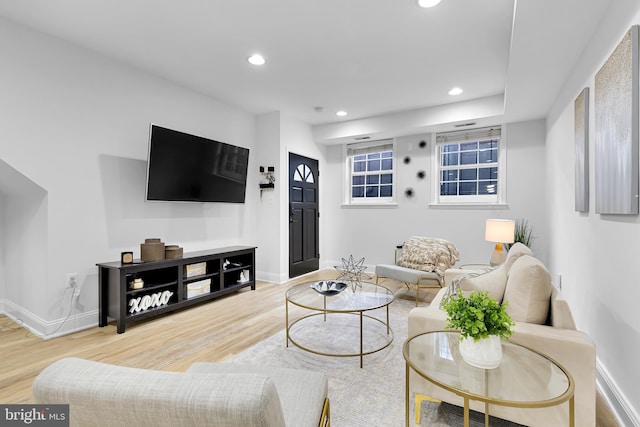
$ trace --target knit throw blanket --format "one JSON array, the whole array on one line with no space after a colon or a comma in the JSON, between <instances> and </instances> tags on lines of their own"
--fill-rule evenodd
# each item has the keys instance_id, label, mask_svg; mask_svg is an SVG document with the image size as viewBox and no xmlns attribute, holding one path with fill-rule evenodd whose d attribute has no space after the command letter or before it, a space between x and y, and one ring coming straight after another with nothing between
<instances>
[{"instance_id":1,"label":"knit throw blanket","mask_svg":"<svg viewBox=\"0 0 640 427\"><path fill-rule=\"evenodd\" d=\"M441 276L444 276L444 271L454 265L459 259L459 252L454 244L446 240L437 238L414 236L403 244L403 249L397 265L408 268L430 272L434 272Z\"/></svg>"}]
</instances>

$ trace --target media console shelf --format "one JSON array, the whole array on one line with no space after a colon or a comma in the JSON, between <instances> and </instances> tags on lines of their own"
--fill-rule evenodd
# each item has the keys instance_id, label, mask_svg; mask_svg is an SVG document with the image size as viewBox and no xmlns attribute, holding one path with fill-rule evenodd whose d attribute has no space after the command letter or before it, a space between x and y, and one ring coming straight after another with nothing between
<instances>
[{"instance_id":1,"label":"media console shelf","mask_svg":"<svg viewBox=\"0 0 640 427\"><path fill-rule=\"evenodd\" d=\"M163 314L221 296L249 286L255 291L255 247L247 246L234 246L184 254L182 258L148 262L137 261L132 264L123 264L119 262L98 263L99 273L99 327L107 326L109 316L117 321L117 333L124 333L127 323ZM140 278L143 286L134 290L133 281Z\"/></svg>"}]
</instances>

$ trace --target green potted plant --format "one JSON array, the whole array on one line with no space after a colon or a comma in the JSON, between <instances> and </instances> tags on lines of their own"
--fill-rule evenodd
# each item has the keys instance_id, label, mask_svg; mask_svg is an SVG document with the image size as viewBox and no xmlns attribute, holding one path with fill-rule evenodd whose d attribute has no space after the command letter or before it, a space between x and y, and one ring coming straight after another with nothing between
<instances>
[{"instance_id":1,"label":"green potted plant","mask_svg":"<svg viewBox=\"0 0 640 427\"><path fill-rule=\"evenodd\" d=\"M460 289L457 294L451 294L443 299L441 307L447 314L447 328L458 329L460 333L460 352L464 360L473 366L488 369L497 368L502 358L502 352L501 339L508 340L512 334L511 327L515 324L506 311L507 302L499 303L489 295L488 291L473 291L466 298Z\"/></svg>"}]
</instances>

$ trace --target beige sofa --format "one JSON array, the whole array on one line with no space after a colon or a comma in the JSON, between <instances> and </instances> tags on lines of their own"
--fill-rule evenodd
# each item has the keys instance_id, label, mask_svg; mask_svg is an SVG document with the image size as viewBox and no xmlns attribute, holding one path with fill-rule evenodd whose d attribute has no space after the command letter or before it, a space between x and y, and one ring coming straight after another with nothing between
<instances>
[{"instance_id":1,"label":"beige sofa","mask_svg":"<svg viewBox=\"0 0 640 427\"><path fill-rule=\"evenodd\" d=\"M42 371L34 381L32 390L35 403L50 404L70 404L70 426L122 426L153 427L163 426L292 427L329 427L328 381L322 374L300 370L225 363L196 363L185 372L171 372L139 369L112 365L76 358L65 358L54 363Z\"/></svg>"},{"instance_id":2,"label":"beige sofa","mask_svg":"<svg viewBox=\"0 0 640 427\"><path fill-rule=\"evenodd\" d=\"M561 296L559 291L551 282L550 276L544 265L534 257L529 249L520 243L511 248L504 264L494 270L471 272L467 270L451 269L445 273L445 286L436 296L429 307L416 307L410 312L408 321L409 337L430 331L444 330L446 326L446 313L439 307L441 299L452 289L461 288L464 293L479 289L486 290L499 301L509 301L507 310L516 323L510 341L540 351L558 362L570 372L575 382L575 425L583 427L595 426L595 400L596 396L595 377L595 345L589 337L577 330L567 303ZM569 426L568 402L554 407L529 409L523 409L491 405L490 415L530 426ZM462 406L462 398L436 386L411 372L411 391L420 394ZM484 413L484 405L478 402L472 402L470 408Z\"/></svg>"}]
</instances>

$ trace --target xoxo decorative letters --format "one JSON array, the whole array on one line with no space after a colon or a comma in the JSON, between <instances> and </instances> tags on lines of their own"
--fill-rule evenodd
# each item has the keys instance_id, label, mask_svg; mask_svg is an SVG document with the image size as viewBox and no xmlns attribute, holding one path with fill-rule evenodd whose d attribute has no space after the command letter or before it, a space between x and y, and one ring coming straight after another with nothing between
<instances>
[{"instance_id":1,"label":"xoxo decorative letters","mask_svg":"<svg viewBox=\"0 0 640 427\"><path fill-rule=\"evenodd\" d=\"M141 297L133 298L129 300L129 312L131 314L146 310L150 308L159 307L165 305L169 302L171 297L174 293L170 291L166 290L166 291L145 295Z\"/></svg>"}]
</instances>

